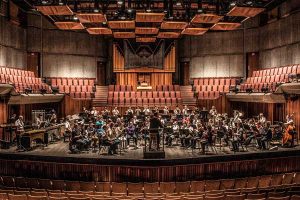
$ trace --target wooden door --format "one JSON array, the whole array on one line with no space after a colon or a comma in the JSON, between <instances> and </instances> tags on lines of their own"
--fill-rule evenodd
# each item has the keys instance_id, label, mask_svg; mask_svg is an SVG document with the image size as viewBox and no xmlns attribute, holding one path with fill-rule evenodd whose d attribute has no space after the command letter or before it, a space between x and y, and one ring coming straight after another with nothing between
<instances>
[{"instance_id":1,"label":"wooden door","mask_svg":"<svg viewBox=\"0 0 300 200\"><path fill-rule=\"evenodd\" d=\"M40 62L40 54L36 52L31 52L27 53L27 70L32 71L33 71L36 77L41 77Z\"/></svg>"},{"instance_id":2,"label":"wooden door","mask_svg":"<svg viewBox=\"0 0 300 200\"><path fill-rule=\"evenodd\" d=\"M258 70L259 68L259 53L257 52L253 52L251 53L247 53L246 66L247 64L246 73L246 77L248 77L252 76L253 71Z\"/></svg>"},{"instance_id":3,"label":"wooden door","mask_svg":"<svg viewBox=\"0 0 300 200\"><path fill-rule=\"evenodd\" d=\"M190 77L189 70L189 62L181 62L180 64L180 68L179 81L180 79L179 83L182 85L187 85L191 84L189 82Z\"/></svg>"},{"instance_id":4,"label":"wooden door","mask_svg":"<svg viewBox=\"0 0 300 200\"><path fill-rule=\"evenodd\" d=\"M98 62L97 65L97 84L100 85L106 85L106 63L102 62Z\"/></svg>"}]
</instances>

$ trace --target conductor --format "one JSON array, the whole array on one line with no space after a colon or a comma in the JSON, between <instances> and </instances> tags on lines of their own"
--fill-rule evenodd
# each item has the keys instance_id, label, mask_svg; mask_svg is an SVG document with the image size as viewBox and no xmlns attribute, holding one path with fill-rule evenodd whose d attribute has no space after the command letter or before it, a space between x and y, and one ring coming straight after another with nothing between
<instances>
[{"instance_id":1,"label":"conductor","mask_svg":"<svg viewBox=\"0 0 300 200\"><path fill-rule=\"evenodd\" d=\"M161 128L163 127L159 118L158 119L158 114L156 111L152 117L151 116L150 123L150 139L149 150L151 151L155 150L150 147L152 147L152 142L153 144L156 140L156 145L157 149L156 150L159 150L160 139L159 134L159 128Z\"/></svg>"}]
</instances>

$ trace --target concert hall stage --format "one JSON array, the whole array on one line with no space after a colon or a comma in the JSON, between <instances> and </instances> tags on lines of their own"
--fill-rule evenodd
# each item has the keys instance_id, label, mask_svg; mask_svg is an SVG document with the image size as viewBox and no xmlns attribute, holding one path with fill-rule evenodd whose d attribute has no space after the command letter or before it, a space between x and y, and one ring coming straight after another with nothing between
<instances>
[{"instance_id":1,"label":"concert hall stage","mask_svg":"<svg viewBox=\"0 0 300 200\"><path fill-rule=\"evenodd\" d=\"M247 152L232 153L227 147L221 150L217 146L218 154L209 153L205 155L200 154L199 149L193 151L190 149L182 149L178 146L169 148L165 148L166 155L166 159L143 159L143 147L135 150L129 150L119 155L111 156L92 152L76 154L70 154L68 150L68 143L58 142L42 149L37 149L27 152L16 152L15 147L8 150L0 149L0 175L4 175L56 179L88 181L100 181L123 182L121 181L136 182L175 181L198 180L208 179L220 177L227 178L253 176L266 174L292 172L293 171L300 171L300 147L288 148L280 148L277 150L257 150L256 147L249 147Z\"/></svg>"},{"instance_id":2,"label":"concert hall stage","mask_svg":"<svg viewBox=\"0 0 300 200\"><path fill-rule=\"evenodd\" d=\"M205 155L201 154L201 150L197 149L193 150L184 148L179 146L165 147L166 159L143 159L143 146L139 146L139 148L135 149L131 147L124 151L120 152L116 155L108 155L105 150L99 154L98 150L78 153L74 154L70 153L68 147L69 143L58 142L57 143L48 145L47 147L40 147L33 149L35 150L20 152L16 151L16 147L13 147L8 150L0 149L0 158L10 159L43 161L56 162L61 162L89 164L98 164L123 165L136 165L140 166L145 165L157 166L162 165L170 165L193 164L216 162L221 162L259 159L292 156L296 156L300 155L300 146L298 145L293 148L284 148L280 147L274 150L262 150L258 149L254 146L250 146L246 149L244 151L236 152L231 151L228 147L215 147L216 152L214 152L210 149Z\"/></svg>"}]
</instances>

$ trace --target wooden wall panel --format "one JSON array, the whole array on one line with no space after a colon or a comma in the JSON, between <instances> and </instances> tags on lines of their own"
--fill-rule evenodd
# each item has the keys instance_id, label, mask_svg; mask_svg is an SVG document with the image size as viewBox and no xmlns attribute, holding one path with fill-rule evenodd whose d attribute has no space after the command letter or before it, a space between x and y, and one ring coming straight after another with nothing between
<instances>
[{"instance_id":1,"label":"wooden wall panel","mask_svg":"<svg viewBox=\"0 0 300 200\"><path fill-rule=\"evenodd\" d=\"M164 70L168 71L175 72L176 66L176 50L175 46L172 46L168 54L165 56L164 61Z\"/></svg>"},{"instance_id":2,"label":"wooden wall panel","mask_svg":"<svg viewBox=\"0 0 300 200\"><path fill-rule=\"evenodd\" d=\"M196 180L228 178L234 178L279 173L300 171L300 159L298 155L297 157L283 157L266 159L248 160L225 162L218 162L197 164L162 166L141 166L105 165L83 164L66 163L22 160L7 160L1 159L0 162L1 166L0 171L0 175L9 175L19 177L26 177L43 178L67 180L121 182L159 182L181 181Z\"/></svg>"},{"instance_id":3,"label":"wooden wall panel","mask_svg":"<svg viewBox=\"0 0 300 200\"><path fill-rule=\"evenodd\" d=\"M137 83L138 79L137 77L137 73L116 73L116 77L117 79L116 81L117 85L132 85L134 89L137 87Z\"/></svg>"},{"instance_id":4,"label":"wooden wall panel","mask_svg":"<svg viewBox=\"0 0 300 200\"><path fill-rule=\"evenodd\" d=\"M151 84L152 86L161 85L171 85L172 83L172 73L151 73Z\"/></svg>"},{"instance_id":5,"label":"wooden wall panel","mask_svg":"<svg viewBox=\"0 0 300 200\"><path fill-rule=\"evenodd\" d=\"M2 101L0 101L0 124L2 124L7 123L8 115L8 107L6 103ZM0 138L2 138L2 129L0 129Z\"/></svg>"},{"instance_id":6,"label":"wooden wall panel","mask_svg":"<svg viewBox=\"0 0 300 200\"><path fill-rule=\"evenodd\" d=\"M91 109L92 105L92 100L78 100L74 99L67 95L65 95L64 99L61 104L61 108L62 116L64 116L76 114L80 113L83 109L83 107L86 107L87 109Z\"/></svg>"},{"instance_id":7,"label":"wooden wall panel","mask_svg":"<svg viewBox=\"0 0 300 200\"><path fill-rule=\"evenodd\" d=\"M210 110L212 106L215 106L219 114L220 113L228 113L230 117L231 116L233 115L232 110L230 110L230 103L227 99L225 95L215 100L198 100L199 109L201 110L204 107L209 110Z\"/></svg>"},{"instance_id":8,"label":"wooden wall panel","mask_svg":"<svg viewBox=\"0 0 300 200\"><path fill-rule=\"evenodd\" d=\"M113 44L113 70L116 71L124 70L125 68L125 59L124 57L118 49L116 45L117 44Z\"/></svg>"}]
</instances>

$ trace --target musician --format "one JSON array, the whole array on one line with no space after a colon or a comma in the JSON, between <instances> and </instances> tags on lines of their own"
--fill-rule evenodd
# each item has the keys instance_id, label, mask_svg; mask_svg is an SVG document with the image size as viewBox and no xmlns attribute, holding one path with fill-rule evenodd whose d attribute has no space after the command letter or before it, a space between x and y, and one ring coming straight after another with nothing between
<instances>
[{"instance_id":1,"label":"musician","mask_svg":"<svg viewBox=\"0 0 300 200\"><path fill-rule=\"evenodd\" d=\"M146 106L145 106L143 111L145 115L150 115L151 114L151 110Z\"/></svg>"},{"instance_id":2,"label":"musician","mask_svg":"<svg viewBox=\"0 0 300 200\"><path fill-rule=\"evenodd\" d=\"M177 105L176 108L174 110L174 114L176 115L180 115L181 113L181 111L179 107Z\"/></svg>"},{"instance_id":3,"label":"musician","mask_svg":"<svg viewBox=\"0 0 300 200\"><path fill-rule=\"evenodd\" d=\"M282 142L282 146L289 147L293 147L294 145L294 138L296 134L297 134L295 125L294 124L293 120L290 120L289 123L286 123L286 127L287 127L283 135Z\"/></svg>"},{"instance_id":4,"label":"musician","mask_svg":"<svg viewBox=\"0 0 300 200\"><path fill-rule=\"evenodd\" d=\"M131 115L131 117L134 113L133 109L130 107L129 107L126 112L127 115Z\"/></svg>"},{"instance_id":5,"label":"musician","mask_svg":"<svg viewBox=\"0 0 300 200\"><path fill-rule=\"evenodd\" d=\"M137 107L135 110L136 117L137 116L139 116L142 111L141 111L140 107Z\"/></svg>"},{"instance_id":6,"label":"musician","mask_svg":"<svg viewBox=\"0 0 300 200\"><path fill-rule=\"evenodd\" d=\"M112 115L115 117L117 117L119 115L119 111L117 107L115 107L112 111Z\"/></svg>"},{"instance_id":7,"label":"musician","mask_svg":"<svg viewBox=\"0 0 300 200\"><path fill-rule=\"evenodd\" d=\"M262 124L264 124L266 121L266 117L262 114L264 113L260 113L258 117L258 121Z\"/></svg>"},{"instance_id":8,"label":"musician","mask_svg":"<svg viewBox=\"0 0 300 200\"><path fill-rule=\"evenodd\" d=\"M94 115L92 116L97 117L98 113L98 109L97 111L95 107L93 107L91 111L91 115Z\"/></svg>"},{"instance_id":9,"label":"musician","mask_svg":"<svg viewBox=\"0 0 300 200\"><path fill-rule=\"evenodd\" d=\"M169 110L168 106L165 106L163 110L164 115L168 115L169 114Z\"/></svg>"},{"instance_id":10,"label":"musician","mask_svg":"<svg viewBox=\"0 0 300 200\"><path fill-rule=\"evenodd\" d=\"M210 116L214 116L213 117L217 115L218 113L215 107L216 106L212 106L212 107L209 112Z\"/></svg>"},{"instance_id":11,"label":"musician","mask_svg":"<svg viewBox=\"0 0 300 200\"><path fill-rule=\"evenodd\" d=\"M36 116L35 123L35 127L36 125L37 129L40 129L43 122L43 115L42 114L38 114L40 115Z\"/></svg>"},{"instance_id":12,"label":"musician","mask_svg":"<svg viewBox=\"0 0 300 200\"><path fill-rule=\"evenodd\" d=\"M103 111L102 109L102 115L105 116L109 115L110 113L110 112L107 108L106 106ZM92 115L92 110L91 113ZM98 113L97 112L97 114L98 114Z\"/></svg>"},{"instance_id":13,"label":"musician","mask_svg":"<svg viewBox=\"0 0 300 200\"><path fill-rule=\"evenodd\" d=\"M13 113L9 119L9 123L14 124L15 123L17 119L17 116L14 112L14 115Z\"/></svg>"},{"instance_id":14,"label":"musician","mask_svg":"<svg viewBox=\"0 0 300 200\"><path fill-rule=\"evenodd\" d=\"M185 116L187 116L189 111L188 107L187 106L186 104L182 110L182 114Z\"/></svg>"},{"instance_id":15,"label":"musician","mask_svg":"<svg viewBox=\"0 0 300 200\"><path fill-rule=\"evenodd\" d=\"M126 135L128 148L129 148L130 140L131 139L133 139L135 146L136 149L137 147L137 141L136 128L132 121L131 121L126 129L126 133L127 133Z\"/></svg>"},{"instance_id":16,"label":"musician","mask_svg":"<svg viewBox=\"0 0 300 200\"><path fill-rule=\"evenodd\" d=\"M65 120L64 125L65 129L64 136L64 143L67 136L69 139L71 136L72 130L70 122L68 118L68 116Z\"/></svg>"},{"instance_id":17,"label":"musician","mask_svg":"<svg viewBox=\"0 0 300 200\"><path fill-rule=\"evenodd\" d=\"M160 119L158 118L158 114L156 111L152 117L151 116L150 123L150 140L149 149L152 150L153 150L152 147L152 143L153 143L155 139L156 141L156 145L158 151L159 149L160 139L159 134L159 130L157 129L162 128L163 128L163 124L162 126Z\"/></svg>"},{"instance_id":18,"label":"musician","mask_svg":"<svg viewBox=\"0 0 300 200\"><path fill-rule=\"evenodd\" d=\"M233 128L232 143L232 147L234 152L239 151L239 145L242 139L241 140L243 133L242 125L241 123L237 123L234 129Z\"/></svg>"},{"instance_id":19,"label":"musician","mask_svg":"<svg viewBox=\"0 0 300 200\"><path fill-rule=\"evenodd\" d=\"M53 108L51 111L51 115L49 119L49 123L52 124L56 124L57 120L57 117L56 112Z\"/></svg>"},{"instance_id":20,"label":"musician","mask_svg":"<svg viewBox=\"0 0 300 200\"><path fill-rule=\"evenodd\" d=\"M24 133L24 124L23 117L21 114L18 119L15 121L16 131L16 138L17 146L17 150L20 149L20 135Z\"/></svg>"},{"instance_id":21,"label":"musician","mask_svg":"<svg viewBox=\"0 0 300 200\"><path fill-rule=\"evenodd\" d=\"M259 148L264 150L268 149L266 147L266 142L268 142L272 140L272 131L270 127L271 123L270 125L270 122L266 122L264 126L265 126L263 130L262 135L258 140L257 143L258 141Z\"/></svg>"}]
</instances>

